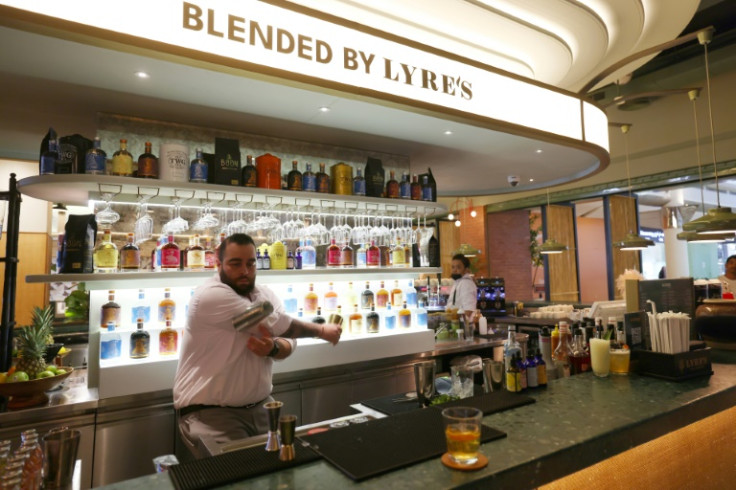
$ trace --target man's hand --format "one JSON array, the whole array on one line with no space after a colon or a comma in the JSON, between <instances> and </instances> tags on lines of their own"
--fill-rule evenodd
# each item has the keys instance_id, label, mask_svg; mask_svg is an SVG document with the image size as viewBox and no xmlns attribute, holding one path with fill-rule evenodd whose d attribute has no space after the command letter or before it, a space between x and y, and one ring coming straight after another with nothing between
<instances>
[{"instance_id":1,"label":"man's hand","mask_svg":"<svg viewBox=\"0 0 736 490\"><path fill-rule=\"evenodd\" d=\"M342 331L342 326L335 324L325 324L321 326L321 331L318 337L335 345L339 342Z\"/></svg>"},{"instance_id":2,"label":"man's hand","mask_svg":"<svg viewBox=\"0 0 736 490\"><path fill-rule=\"evenodd\" d=\"M260 334L260 338L253 335L247 339L247 348L257 355L265 358L271 351L273 349L274 341L273 337L268 329L264 325L259 325L258 329Z\"/></svg>"}]
</instances>

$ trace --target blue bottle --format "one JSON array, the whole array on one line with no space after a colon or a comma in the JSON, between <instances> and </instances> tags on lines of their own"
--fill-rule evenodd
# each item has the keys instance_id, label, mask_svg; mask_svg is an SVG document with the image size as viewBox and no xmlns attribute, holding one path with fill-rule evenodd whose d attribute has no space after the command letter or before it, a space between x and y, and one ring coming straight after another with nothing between
<instances>
[{"instance_id":1,"label":"blue bottle","mask_svg":"<svg viewBox=\"0 0 736 490\"><path fill-rule=\"evenodd\" d=\"M48 143L49 147L47 151L42 154L39 163L39 175L45 175L54 174L55 170L56 163L59 157L58 154L58 147L56 139L50 139Z\"/></svg>"},{"instance_id":2,"label":"blue bottle","mask_svg":"<svg viewBox=\"0 0 736 490\"><path fill-rule=\"evenodd\" d=\"M100 333L100 358L105 360L119 358L121 355L121 346L122 348L121 336L115 332L115 325L113 321L108 322L107 330Z\"/></svg>"},{"instance_id":3,"label":"blue bottle","mask_svg":"<svg viewBox=\"0 0 736 490\"><path fill-rule=\"evenodd\" d=\"M283 302L286 313L297 313L297 299L293 292L292 284L288 286L287 294Z\"/></svg>"},{"instance_id":4,"label":"blue bottle","mask_svg":"<svg viewBox=\"0 0 736 490\"><path fill-rule=\"evenodd\" d=\"M191 162L190 167L190 176L189 181L196 183L206 183L208 179L208 169L207 162L203 158L202 153L203 153L201 148L196 148L196 158Z\"/></svg>"},{"instance_id":5,"label":"blue bottle","mask_svg":"<svg viewBox=\"0 0 736 490\"><path fill-rule=\"evenodd\" d=\"M406 172L402 174L402 179L399 185L399 197L403 199L411 199L411 184L409 178L409 174Z\"/></svg>"}]
</instances>

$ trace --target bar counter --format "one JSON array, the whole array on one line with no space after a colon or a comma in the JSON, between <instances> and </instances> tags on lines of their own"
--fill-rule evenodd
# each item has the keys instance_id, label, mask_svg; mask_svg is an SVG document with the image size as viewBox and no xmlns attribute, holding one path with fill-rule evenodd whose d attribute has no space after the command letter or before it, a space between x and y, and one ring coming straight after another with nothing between
<instances>
[{"instance_id":1,"label":"bar counter","mask_svg":"<svg viewBox=\"0 0 736 490\"><path fill-rule=\"evenodd\" d=\"M714 374L677 383L633 374L599 379L588 373L550 382L548 388L527 392L537 403L484 417L484 424L506 432L508 437L481 445L481 452L490 459L487 468L474 472L460 472L445 468L437 458L358 483L354 482L323 460L236 483L222 488L291 488L308 489L341 488L357 486L386 490L411 487L428 488L476 487L490 488L532 488L560 478L736 405L736 352L713 351L712 361ZM173 484L165 473L119 482L109 488L125 490L161 488L174 489ZM701 448L709 441L699 441L693 449Z\"/></svg>"}]
</instances>

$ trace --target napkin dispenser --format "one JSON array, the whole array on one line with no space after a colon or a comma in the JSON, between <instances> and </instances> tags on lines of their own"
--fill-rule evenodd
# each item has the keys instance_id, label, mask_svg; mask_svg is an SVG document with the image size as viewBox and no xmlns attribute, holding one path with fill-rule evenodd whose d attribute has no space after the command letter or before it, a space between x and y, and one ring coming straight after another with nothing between
<instances>
[{"instance_id":1,"label":"napkin dispenser","mask_svg":"<svg viewBox=\"0 0 736 490\"><path fill-rule=\"evenodd\" d=\"M683 353L670 354L645 350L638 350L632 351L632 367L638 374L674 381L681 381L702 376L708 376L713 374L711 363L711 347L693 349ZM702 342L694 342L693 345L702 346Z\"/></svg>"}]
</instances>

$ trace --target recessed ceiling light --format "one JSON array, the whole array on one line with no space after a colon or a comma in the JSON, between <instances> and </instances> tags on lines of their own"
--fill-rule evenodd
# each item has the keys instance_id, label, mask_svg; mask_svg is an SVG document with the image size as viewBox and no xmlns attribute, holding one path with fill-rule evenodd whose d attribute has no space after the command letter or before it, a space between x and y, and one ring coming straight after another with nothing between
<instances>
[{"instance_id":1,"label":"recessed ceiling light","mask_svg":"<svg viewBox=\"0 0 736 490\"><path fill-rule=\"evenodd\" d=\"M147 72L141 71L139 71L135 73L136 77L143 79L147 79L151 77L150 76Z\"/></svg>"},{"instance_id":2,"label":"recessed ceiling light","mask_svg":"<svg viewBox=\"0 0 736 490\"><path fill-rule=\"evenodd\" d=\"M534 182L534 178L530 178L529 181L530 182Z\"/></svg>"},{"instance_id":3,"label":"recessed ceiling light","mask_svg":"<svg viewBox=\"0 0 736 490\"><path fill-rule=\"evenodd\" d=\"M444 133L446 135L452 135L453 133L453 131L449 130L445 130Z\"/></svg>"},{"instance_id":4,"label":"recessed ceiling light","mask_svg":"<svg viewBox=\"0 0 736 490\"><path fill-rule=\"evenodd\" d=\"M330 108L325 106L323 106L319 108L319 110L320 112L325 113L330 111Z\"/></svg>"},{"instance_id":5,"label":"recessed ceiling light","mask_svg":"<svg viewBox=\"0 0 736 490\"><path fill-rule=\"evenodd\" d=\"M541 149L537 149L536 152L538 154L543 153L543 150Z\"/></svg>"}]
</instances>

